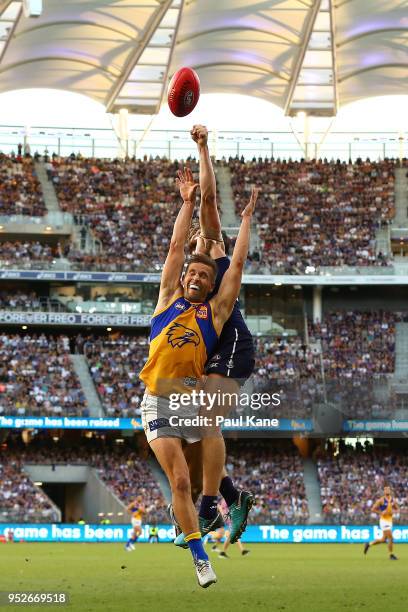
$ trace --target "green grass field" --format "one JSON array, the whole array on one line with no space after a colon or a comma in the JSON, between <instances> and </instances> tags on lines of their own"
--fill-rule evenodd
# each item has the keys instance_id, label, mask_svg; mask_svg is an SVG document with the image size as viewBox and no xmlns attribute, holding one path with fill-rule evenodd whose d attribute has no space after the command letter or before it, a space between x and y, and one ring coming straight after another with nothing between
<instances>
[{"instance_id":1,"label":"green grass field","mask_svg":"<svg viewBox=\"0 0 408 612\"><path fill-rule=\"evenodd\" d=\"M199 611L274 610L288 612L378 611L401 612L408 609L408 546L395 547L400 559L394 562L388 560L386 548L382 546L372 549L365 558L362 553L362 545L265 544L249 545L252 554L242 558L236 546L231 548L229 561L212 556L219 583L205 590L199 588L196 582L189 552L177 549L171 544L152 545L139 544L134 552L128 553L119 544L3 544L0 548L0 591L66 591L70 597L69 607L46 606L47 610L110 611L128 612L139 610L181 611L185 609ZM23 606L10 606L3 609L21 609ZM30 609L40 609L37 605Z\"/></svg>"}]
</instances>

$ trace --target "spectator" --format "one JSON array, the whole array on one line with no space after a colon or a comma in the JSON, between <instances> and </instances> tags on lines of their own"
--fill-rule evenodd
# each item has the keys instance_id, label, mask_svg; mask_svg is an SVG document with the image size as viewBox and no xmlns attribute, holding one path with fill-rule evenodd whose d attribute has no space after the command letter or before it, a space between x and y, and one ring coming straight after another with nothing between
<instances>
[{"instance_id":1,"label":"spectator","mask_svg":"<svg viewBox=\"0 0 408 612\"><path fill-rule=\"evenodd\" d=\"M80 382L74 370L69 353L69 339L65 336L48 337L43 334L11 335L2 332L0 336L0 379L1 383L0 402L0 414L60 416L90 416L87 404Z\"/></svg>"},{"instance_id":2,"label":"spectator","mask_svg":"<svg viewBox=\"0 0 408 612\"><path fill-rule=\"evenodd\" d=\"M318 472L321 485L321 496L325 521L332 523L372 524L378 522L378 515L373 514L371 510L373 503L381 495L385 482L391 485L392 493L401 509L399 519L404 524L408 519L408 509L406 495L406 485L408 469L408 461L406 453L391 452L387 449L380 446L362 448L360 444L355 448L341 444L338 454L334 455L330 448L318 461Z\"/></svg>"}]
</instances>

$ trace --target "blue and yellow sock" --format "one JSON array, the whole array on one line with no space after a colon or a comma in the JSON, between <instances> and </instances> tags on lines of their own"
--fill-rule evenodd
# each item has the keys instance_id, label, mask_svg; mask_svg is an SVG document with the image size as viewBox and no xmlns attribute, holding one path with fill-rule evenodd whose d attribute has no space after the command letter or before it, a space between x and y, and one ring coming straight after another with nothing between
<instances>
[{"instance_id":1,"label":"blue and yellow sock","mask_svg":"<svg viewBox=\"0 0 408 612\"><path fill-rule=\"evenodd\" d=\"M204 560L208 561L208 556L205 551L203 545L200 532L195 532L189 534L185 536L185 540L188 544L194 560Z\"/></svg>"}]
</instances>

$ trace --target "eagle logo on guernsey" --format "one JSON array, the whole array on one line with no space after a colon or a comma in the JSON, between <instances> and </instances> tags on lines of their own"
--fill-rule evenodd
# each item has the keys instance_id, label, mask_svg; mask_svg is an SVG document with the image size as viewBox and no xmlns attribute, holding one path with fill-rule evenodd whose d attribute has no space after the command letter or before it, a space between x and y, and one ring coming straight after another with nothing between
<instances>
[{"instance_id":1,"label":"eagle logo on guernsey","mask_svg":"<svg viewBox=\"0 0 408 612\"><path fill-rule=\"evenodd\" d=\"M191 329L186 327L179 323L174 323L169 329L166 334L168 337L168 343L174 348L182 348L186 344L191 343L198 347L200 340L199 335L195 331Z\"/></svg>"}]
</instances>

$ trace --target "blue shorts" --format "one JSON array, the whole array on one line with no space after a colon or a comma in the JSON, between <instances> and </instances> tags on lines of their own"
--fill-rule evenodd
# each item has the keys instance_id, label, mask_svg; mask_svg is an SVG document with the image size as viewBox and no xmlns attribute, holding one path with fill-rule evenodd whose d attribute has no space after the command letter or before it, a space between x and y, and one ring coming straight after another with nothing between
<instances>
[{"instance_id":1,"label":"blue shorts","mask_svg":"<svg viewBox=\"0 0 408 612\"><path fill-rule=\"evenodd\" d=\"M240 330L237 328L233 328L233 334L229 332L226 338L221 334L220 340L213 354L207 362L205 372L208 375L212 373L235 379L242 386L253 372L255 363L255 356L253 338L246 333L243 338L240 338Z\"/></svg>"}]
</instances>

